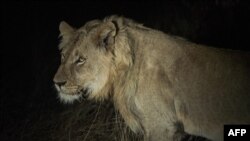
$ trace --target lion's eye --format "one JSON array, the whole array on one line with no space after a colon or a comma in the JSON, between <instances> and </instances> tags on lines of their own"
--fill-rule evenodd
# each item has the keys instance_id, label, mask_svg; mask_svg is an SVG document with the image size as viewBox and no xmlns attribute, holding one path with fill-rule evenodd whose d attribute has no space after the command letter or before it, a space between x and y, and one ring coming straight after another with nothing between
<instances>
[{"instance_id":1,"label":"lion's eye","mask_svg":"<svg viewBox=\"0 0 250 141\"><path fill-rule=\"evenodd\" d=\"M76 60L76 64L80 64L78 65L83 64L84 64L86 60L86 58L80 57Z\"/></svg>"}]
</instances>

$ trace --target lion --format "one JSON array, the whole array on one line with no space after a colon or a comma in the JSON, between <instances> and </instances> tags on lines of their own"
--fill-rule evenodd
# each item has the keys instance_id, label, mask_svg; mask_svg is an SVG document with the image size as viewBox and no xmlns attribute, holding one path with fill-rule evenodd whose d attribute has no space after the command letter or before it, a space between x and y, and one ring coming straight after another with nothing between
<instances>
[{"instance_id":1,"label":"lion","mask_svg":"<svg viewBox=\"0 0 250 141\"><path fill-rule=\"evenodd\" d=\"M61 22L59 28L62 39L59 48L61 52L61 63L54 78L54 82L60 98L62 102L68 103L85 98L90 100L101 101L107 99L111 99L127 125L133 132L143 134L146 141L169 141L185 139L187 135L193 135L200 136L213 141L223 141L223 126L226 124L250 124L250 53L224 49L220 49L208 46L193 43L183 38L167 34L144 26L130 19L119 16L111 16L101 20L93 20L78 29L72 27L64 21Z\"/></svg>"}]
</instances>

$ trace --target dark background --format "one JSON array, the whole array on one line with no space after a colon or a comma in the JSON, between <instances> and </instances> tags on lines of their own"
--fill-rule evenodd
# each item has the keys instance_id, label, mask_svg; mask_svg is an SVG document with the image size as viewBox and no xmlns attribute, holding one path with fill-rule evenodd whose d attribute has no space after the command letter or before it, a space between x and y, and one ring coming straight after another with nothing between
<instances>
[{"instance_id":1,"label":"dark background","mask_svg":"<svg viewBox=\"0 0 250 141\"><path fill-rule=\"evenodd\" d=\"M113 14L122 15L144 24L146 26L163 31L167 33L184 37L194 42L215 46L221 48L227 48L246 51L250 51L249 41L250 33L249 22L250 16L249 4L247 1L233 0L206 0L194 1L184 0L176 1L170 0L162 2L161 1L141 2L111 1L99 2L90 0L79 2L50 2L32 1L28 2L10 1L1 2L1 39L3 43L1 45L1 73L0 120L0 140L82 140L87 133L79 130L85 126L89 130L89 122L85 123L82 119L87 118L91 122L96 116L97 103L77 102L72 105L64 105L59 102L53 84L52 80L60 61L59 52L57 48L59 40L58 35L59 35L58 26L61 20L65 20L73 26L78 27L82 26L86 22L96 18L100 19ZM106 121L114 118L106 115L114 112L112 104L103 104L102 106L106 112L98 114L97 120L102 121L102 117L106 117ZM110 136L111 131L106 134L107 129L112 127L105 127L105 132L94 130L99 133L92 135L100 138L93 139L88 138L87 140L104 140L106 136ZM84 106L91 107L85 115L81 113L85 111ZM118 140L113 136L106 140ZM71 127L75 129L69 137ZM73 118L76 113L80 113L77 118Z\"/></svg>"}]
</instances>

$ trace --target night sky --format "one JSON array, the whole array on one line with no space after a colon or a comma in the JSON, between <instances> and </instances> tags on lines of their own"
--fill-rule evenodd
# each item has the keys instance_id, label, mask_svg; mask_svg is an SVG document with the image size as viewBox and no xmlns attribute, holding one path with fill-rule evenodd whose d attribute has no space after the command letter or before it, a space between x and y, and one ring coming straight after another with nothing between
<instances>
[{"instance_id":1,"label":"night sky","mask_svg":"<svg viewBox=\"0 0 250 141\"><path fill-rule=\"evenodd\" d=\"M58 28L60 21L64 20L73 26L77 28L83 25L87 21L95 19L102 19L107 16L115 14L124 16L132 19L149 27L163 31L167 33L184 37L194 42L215 46L219 48L227 48L246 51L250 51L249 41L250 33L249 26L250 4L246 1L242 2L238 0L203 0L196 2L191 2L187 0L158 2L125 2L113 1L101 3L93 0L88 0L84 2L41 2L37 1L23 2L1 2L1 39L3 43L1 46L1 79L0 114L0 140L58 140L49 136L56 136L47 133L46 130L51 129L55 127L54 123L60 115L66 111L75 110L81 103L76 103L72 105L63 105L57 98L56 92L52 81L55 73L60 62L60 54L58 49L59 37L58 39L59 32ZM42 122L46 123L46 127L36 126Z\"/></svg>"}]
</instances>

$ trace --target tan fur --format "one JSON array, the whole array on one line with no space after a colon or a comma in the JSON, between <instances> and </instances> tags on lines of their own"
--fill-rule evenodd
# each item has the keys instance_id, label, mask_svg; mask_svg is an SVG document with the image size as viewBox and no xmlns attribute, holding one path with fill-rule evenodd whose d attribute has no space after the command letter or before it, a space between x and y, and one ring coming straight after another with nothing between
<instances>
[{"instance_id":1,"label":"tan fur","mask_svg":"<svg viewBox=\"0 0 250 141\"><path fill-rule=\"evenodd\" d=\"M107 98L112 98L116 107L130 128L135 132L140 132L144 134L145 140L159 141L164 140L168 141L175 140L180 140L187 134L202 136L215 141L223 141L223 124L250 124L250 68L249 66L250 54L237 51L226 50L203 46L189 42L183 39L165 34L159 31L147 28L128 19L122 17L112 16L101 21L97 20L89 22L84 26L79 29L69 28L70 26L63 22L60 26L60 30L63 38L60 47L64 56L62 62L54 79L55 83L67 81L60 89L56 84L61 100L65 102L71 102L82 97L83 93L78 92L85 87L89 89L88 98L91 99L101 100ZM82 62L77 65L76 61L80 56L87 58L85 62Z\"/></svg>"}]
</instances>

